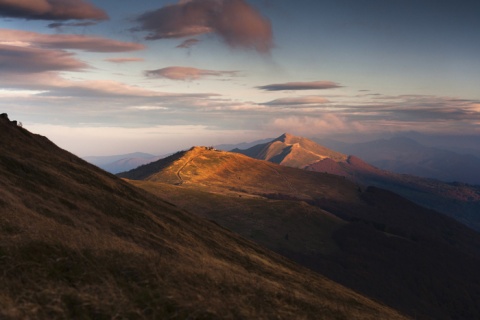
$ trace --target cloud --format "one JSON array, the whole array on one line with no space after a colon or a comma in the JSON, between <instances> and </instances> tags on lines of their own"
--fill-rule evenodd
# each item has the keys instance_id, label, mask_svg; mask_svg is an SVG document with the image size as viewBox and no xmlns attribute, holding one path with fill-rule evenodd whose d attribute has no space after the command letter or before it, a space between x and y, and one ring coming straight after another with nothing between
<instances>
[{"instance_id":1,"label":"cloud","mask_svg":"<svg viewBox=\"0 0 480 320\"><path fill-rule=\"evenodd\" d=\"M39 73L49 71L79 71L88 68L87 64L75 58L73 54L62 50L51 50L38 48L15 46L0 44L0 73L35 73ZM6 76L2 74L2 78Z\"/></svg>"},{"instance_id":2,"label":"cloud","mask_svg":"<svg viewBox=\"0 0 480 320\"><path fill-rule=\"evenodd\" d=\"M294 132L299 135L314 135L320 133L327 133L331 134L340 133L347 133L364 132L368 130L366 126L357 121L338 115L327 113L315 117L309 116L291 116L279 118L275 118L268 123L267 128L270 130L284 132Z\"/></svg>"},{"instance_id":3,"label":"cloud","mask_svg":"<svg viewBox=\"0 0 480 320\"><path fill-rule=\"evenodd\" d=\"M107 20L108 16L105 11L84 0L0 0L0 16L33 20L86 20Z\"/></svg>"},{"instance_id":4,"label":"cloud","mask_svg":"<svg viewBox=\"0 0 480 320\"><path fill-rule=\"evenodd\" d=\"M184 41L180 44L175 47L178 48L183 48L188 49L197 44L200 40L193 38L191 38Z\"/></svg>"},{"instance_id":5,"label":"cloud","mask_svg":"<svg viewBox=\"0 0 480 320\"><path fill-rule=\"evenodd\" d=\"M124 57L126 58L111 58L105 59L105 61L115 63L123 63L136 62L140 62L145 60L142 58L128 57Z\"/></svg>"},{"instance_id":6,"label":"cloud","mask_svg":"<svg viewBox=\"0 0 480 320\"><path fill-rule=\"evenodd\" d=\"M257 87L257 88L268 91L272 91L295 90L319 90L337 88L342 87L336 83L329 81L315 81L313 82L291 82L279 84L273 84L262 86Z\"/></svg>"},{"instance_id":7,"label":"cloud","mask_svg":"<svg viewBox=\"0 0 480 320\"><path fill-rule=\"evenodd\" d=\"M199 69L191 67L173 66L155 70L151 70L145 71L145 75L149 77L166 78L172 80L194 80L206 77L233 76L237 74L237 71L219 71Z\"/></svg>"},{"instance_id":8,"label":"cloud","mask_svg":"<svg viewBox=\"0 0 480 320\"><path fill-rule=\"evenodd\" d=\"M140 26L134 30L149 32L145 39L152 40L171 38L180 38L212 33L216 34L229 46L233 48L252 49L262 53L269 53L273 46L273 36L270 21L264 17L244 0L183 0L177 4L165 6L157 10L147 12L136 19Z\"/></svg>"},{"instance_id":9,"label":"cloud","mask_svg":"<svg viewBox=\"0 0 480 320\"><path fill-rule=\"evenodd\" d=\"M84 21L80 22L67 22L69 23L63 22L56 22L48 24L48 28L56 29L60 29L59 30L65 27L85 27L95 25L97 24L97 22L91 21Z\"/></svg>"},{"instance_id":10,"label":"cloud","mask_svg":"<svg viewBox=\"0 0 480 320\"><path fill-rule=\"evenodd\" d=\"M80 35L50 34L43 34L34 32L30 32L18 30L4 29L0 29L0 44L11 42L21 43L25 46L35 46L43 48L56 49L73 49L91 52L121 52L136 51L145 49L144 45L136 43L119 41L105 38Z\"/></svg>"},{"instance_id":11,"label":"cloud","mask_svg":"<svg viewBox=\"0 0 480 320\"><path fill-rule=\"evenodd\" d=\"M307 96L303 97L283 98L275 99L275 100L264 103L264 105L275 106L284 106L309 105L324 104L330 102L329 100L323 97L315 96Z\"/></svg>"}]
</instances>

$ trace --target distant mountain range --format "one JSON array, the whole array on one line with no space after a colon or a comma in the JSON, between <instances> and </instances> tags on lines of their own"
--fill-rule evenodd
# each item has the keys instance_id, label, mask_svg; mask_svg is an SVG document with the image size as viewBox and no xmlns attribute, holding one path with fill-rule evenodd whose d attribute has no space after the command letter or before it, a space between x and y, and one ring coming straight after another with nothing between
<instances>
[{"instance_id":1,"label":"distant mountain range","mask_svg":"<svg viewBox=\"0 0 480 320\"><path fill-rule=\"evenodd\" d=\"M9 120L7 114L0 114L0 267L2 279L0 289L0 319L295 319L315 319L319 317L326 319L407 319L399 313L298 265L197 215L191 214L92 165L70 153L57 147L45 137L32 134Z\"/></svg>"},{"instance_id":2,"label":"distant mountain range","mask_svg":"<svg viewBox=\"0 0 480 320\"><path fill-rule=\"evenodd\" d=\"M410 138L402 137L393 137L395 138L376 140L363 143L347 143L329 140L323 141L321 139L315 140L319 143L325 142L327 145L345 153L355 155L378 168L394 172L415 175L421 177L433 178L448 182L461 182L480 185L480 158L473 155L465 154L461 154L437 148L429 147L423 145Z\"/></svg>"},{"instance_id":3,"label":"distant mountain range","mask_svg":"<svg viewBox=\"0 0 480 320\"><path fill-rule=\"evenodd\" d=\"M257 242L354 290L384 303L414 318L431 319L480 318L480 273L480 234L442 214L419 206L391 192L374 187L360 186L342 176L299 169L251 158L241 154L221 151L205 147L195 147L119 175L131 183L165 199L179 207L204 217ZM302 167L319 158L336 163L351 163L357 170L360 166L356 159L313 145L311 141L284 134L269 145L256 146L251 149L280 163L292 163ZM296 162L286 150L302 156ZM311 146L315 151L301 149Z\"/></svg>"},{"instance_id":4,"label":"distant mountain range","mask_svg":"<svg viewBox=\"0 0 480 320\"><path fill-rule=\"evenodd\" d=\"M97 166L108 172L115 174L121 172L127 171L148 163L155 161L162 158L166 156L157 156L147 153L138 152L126 154L107 156L91 156L83 157L84 160Z\"/></svg>"},{"instance_id":5,"label":"distant mountain range","mask_svg":"<svg viewBox=\"0 0 480 320\"><path fill-rule=\"evenodd\" d=\"M234 149L233 151L247 155L257 159L267 160L272 162L297 168L301 168L312 171L323 172L343 176L364 186L372 185L393 191L421 205L438 211L455 219L480 232L480 186L474 186L457 183L447 183L436 180L422 178L412 175L403 175L379 169L367 163L355 156L347 156L323 147L308 139L285 134L269 143L258 145L245 150ZM391 143L399 147L396 155L404 154L405 149L410 150L411 141L404 141L404 148L400 148L401 143ZM388 155L387 142L382 142L383 148L378 148L383 152Z\"/></svg>"},{"instance_id":6,"label":"distant mountain range","mask_svg":"<svg viewBox=\"0 0 480 320\"><path fill-rule=\"evenodd\" d=\"M221 150L225 151L229 151L236 148L242 149L246 149L259 144L270 142L274 138L267 138L269 139L264 139L258 140L251 142L246 142L234 144L225 144L215 145L215 148Z\"/></svg>"}]
</instances>

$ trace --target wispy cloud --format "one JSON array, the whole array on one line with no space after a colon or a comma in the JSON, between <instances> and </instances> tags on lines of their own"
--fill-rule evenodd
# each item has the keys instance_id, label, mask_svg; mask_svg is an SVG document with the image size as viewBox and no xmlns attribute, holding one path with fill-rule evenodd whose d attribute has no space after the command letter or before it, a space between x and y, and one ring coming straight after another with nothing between
<instances>
[{"instance_id":1,"label":"wispy cloud","mask_svg":"<svg viewBox=\"0 0 480 320\"><path fill-rule=\"evenodd\" d=\"M269 53L273 45L273 36L270 21L244 0L181 0L178 4L168 5L156 10L147 12L136 19L140 26L134 30L149 32L145 39L154 40L168 38L181 38L210 33L216 34L228 45L233 48L253 49L262 53Z\"/></svg>"},{"instance_id":2,"label":"wispy cloud","mask_svg":"<svg viewBox=\"0 0 480 320\"><path fill-rule=\"evenodd\" d=\"M329 113L325 113L317 116L297 116L297 115L282 117L276 117L267 124L267 128L272 131L289 132L295 132L295 134L308 136L320 133L327 133L332 134L343 133L364 132L369 129L359 121L353 120L343 116Z\"/></svg>"},{"instance_id":3,"label":"wispy cloud","mask_svg":"<svg viewBox=\"0 0 480 320\"><path fill-rule=\"evenodd\" d=\"M26 19L33 20L83 20L87 19L92 20L107 20L108 16L105 11L84 0L0 0L0 16Z\"/></svg>"},{"instance_id":4,"label":"wispy cloud","mask_svg":"<svg viewBox=\"0 0 480 320\"><path fill-rule=\"evenodd\" d=\"M4 29L0 29L0 43L8 43L15 42L18 44L22 44L25 46L33 46L52 49L72 49L93 52L121 52L136 51L145 49L144 45L138 43L118 41L106 38L81 35L63 34L44 34L33 32L29 32L18 30Z\"/></svg>"},{"instance_id":5,"label":"wispy cloud","mask_svg":"<svg viewBox=\"0 0 480 320\"><path fill-rule=\"evenodd\" d=\"M193 38L191 38L184 41L180 44L175 47L178 48L188 49L197 44L200 40Z\"/></svg>"},{"instance_id":6,"label":"wispy cloud","mask_svg":"<svg viewBox=\"0 0 480 320\"><path fill-rule=\"evenodd\" d=\"M74 54L61 50L51 50L38 48L15 46L0 44L0 72L2 73L37 73L49 71L78 71L83 70L89 67L87 64L75 58ZM4 79L4 74L2 76Z\"/></svg>"},{"instance_id":7,"label":"wispy cloud","mask_svg":"<svg viewBox=\"0 0 480 320\"><path fill-rule=\"evenodd\" d=\"M264 105L277 106L298 106L311 105L324 104L330 102L329 100L323 97L315 96L306 96L302 97L297 97L281 98L277 99L264 103Z\"/></svg>"},{"instance_id":8,"label":"wispy cloud","mask_svg":"<svg viewBox=\"0 0 480 320\"><path fill-rule=\"evenodd\" d=\"M142 58L128 57L124 57L126 58L109 58L105 59L105 61L115 63L122 63L137 62L141 62L145 60Z\"/></svg>"},{"instance_id":9,"label":"wispy cloud","mask_svg":"<svg viewBox=\"0 0 480 320\"><path fill-rule=\"evenodd\" d=\"M328 81L314 81L312 82L292 82L266 85L257 87L257 88L268 91L282 91L291 90L289 91L298 90L318 90L338 88L342 86L334 82Z\"/></svg>"},{"instance_id":10,"label":"wispy cloud","mask_svg":"<svg viewBox=\"0 0 480 320\"><path fill-rule=\"evenodd\" d=\"M28 71L24 73L4 73L0 79L0 87L5 89L22 90L32 90L41 92L36 96L52 97L95 98L151 98L154 100L160 98L165 98L178 100L185 98L185 99L206 98L217 95L213 93L201 93L183 94L161 92L154 90L150 90L139 86L129 85L121 82L109 80L72 80L64 78L57 72L44 72L32 73Z\"/></svg>"},{"instance_id":11,"label":"wispy cloud","mask_svg":"<svg viewBox=\"0 0 480 320\"><path fill-rule=\"evenodd\" d=\"M239 72L235 71L221 71L200 69L189 67L173 66L155 70L151 70L145 71L145 75L149 77L160 78L166 78L172 80L194 80L206 77L234 76Z\"/></svg>"},{"instance_id":12,"label":"wispy cloud","mask_svg":"<svg viewBox=\"0 0 480 320\"><path fill-rule=\"evenodd\" d=\"M86 27L94 25L98 23L99 22L93 21L83 21L79 22L56 22L48 24L48 27L54 29L61 30L65 27Z\"/></svg>"}]
</instances>

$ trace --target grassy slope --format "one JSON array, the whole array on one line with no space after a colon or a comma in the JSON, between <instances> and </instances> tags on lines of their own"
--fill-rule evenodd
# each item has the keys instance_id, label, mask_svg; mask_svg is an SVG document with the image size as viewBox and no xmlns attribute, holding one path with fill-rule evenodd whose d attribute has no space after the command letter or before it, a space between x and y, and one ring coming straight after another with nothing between
<instances>
[{"instance_id":1,"label":"grassy slope","mask_svg":"<svg viewBox=\"0 0 480 320\"><path fill-rule=\"evenodd\" d=\"M0 279L0 319L52 319L56 318L99 319L123 318L134 319L157 319L161 318L184 319L228 318L339 319L402 319L397 313L296 265L205 220L189 214L168 203L92 166L71 154L59 149L44 137L33 135L0 117Z\"/></svg>"},{"instance_id":2,"label":"grassy slope","mask_svg":"<svg viewBox=\"0 0 480 320\"><path fill-rule=\"evenodd\" d=\"M145 181L131 182L191 211L196 212L332 278L416 317L433 319L474 318L480 315L478 306L480 277L476 271L480 266L480 240L477 234L448 218L415 205L391 193L374 188L362 189L341 177L280 166L264 161L259 161L237 154L195 148L174 157L168 166L166 158L161 171L151 170ZM333 217L325 211L334 213L346 221ZM141 170L148 173L148 166ZM124 175L136 175L134 171Z\"/></svg>"}]
</instances>

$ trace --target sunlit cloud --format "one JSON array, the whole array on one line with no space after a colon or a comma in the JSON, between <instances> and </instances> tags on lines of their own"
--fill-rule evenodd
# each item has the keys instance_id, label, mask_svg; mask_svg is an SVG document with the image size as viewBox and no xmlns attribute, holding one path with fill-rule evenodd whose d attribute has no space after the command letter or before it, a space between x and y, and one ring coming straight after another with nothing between
<instances>
[{"instance_id":1,"label":"sunlit cloud","mask_svg":"<svg viewBox=\"0 0 480 320\"><path fill-rule=\"evenodd\" d=\"M140 26L134 30L148 32L146 39L151 40L188 37L211 33L218 35L227 45L233 48L252 49L262 53L269 53L273 46L273 36L270 21L244 0L187 0L172 5L168 5L156 10L147 12L136 19Z\"/></svg>"},{"instance_id":2,"label":"sunlit cloud","mask_svg":"<svg viewBox=\"0 0 480 320\"><path fill-rule=\"evenodd\" d=\"M268 91L279 91L308 90L318 90L329 89L340 88L341 86L335 82L327 81L315 81L311 82L292 82L266 85L257 87L257 88Z\"/></svg>"},{"instance_id":3,"label":"sunlit cloud","mask_svg":"<svg viewBox=\"0 0 480 320\"><path fill-rule=\"evenodd\" d=\"M199 69L191 67L173 66L155 70L151 70L145 71L145 75L149 77L156 78L166 78L172 80L195 80L207 77L233 76L237 75L238 71L223 71L209 70Z\"/></svg>"},{"instance_id":4,"label":"sunlit cloud","mask_svg":"<svg viewBox=\"0 0 480 320\"><path fill-rule=\"evenodd\" d=\"M146 89L142 87L111 80L77 80L75 81L64 78L55 72L44 72L32 74L11 73L5 74L0 78L0 86L5 89L22 90L32 90L41 91L40 95L46 97L48 96L53 97L76 97L80 99L92 98L139 97L148 97L155 99L162 97L174 98L176 99L193 97L200 98L212 97L217 94L211 93L197 93L187 94L169 93Z\"/></svg>"},{"instance_id":5,"label":"sunlit cloud","mask_svg":"<svg viewBox=\"0 0 480 320\"><path fill-rule=\"evenodd\" d=\"M306 135L304 136L315 135L321 133L335 134L336 133L351 133L368 131L368 127L362 124L361 122L349 119L346 117L329 113L316 116L293 116L277 117L269 121L269 122L266 126L267 129L272 131L293 132L299 135Z\"/></svg>"},{"instance_id":6,"label":"sunlit cloud","mask_svg":"<svg viewBox=\"0 0 480 320\"><path fill-rule=\"evenodd\" d=\"M107 20L108 16L106 12L87 1L81 0L0 0L0 16L6 17L21 18L31 20L83 20L87 19L92 20Z\"/></svg>"},{"instance_id":7,"label":"sunlit cloud","mask_svg":"<svg viewBox=\"0 0 480 320\"><path fill-rule=\"evenodd\" d=\"M4 29L0 29L0 43L11 43L13 42L20 43L26 46L38 47L50 49L72 49L93 52L119 52L136 51L145 49L144 45L138 43L118 41L106 38L81 35L63 34L43 34L34 32L30 32L18 30Z\"/></svg>"}]
</instances>

